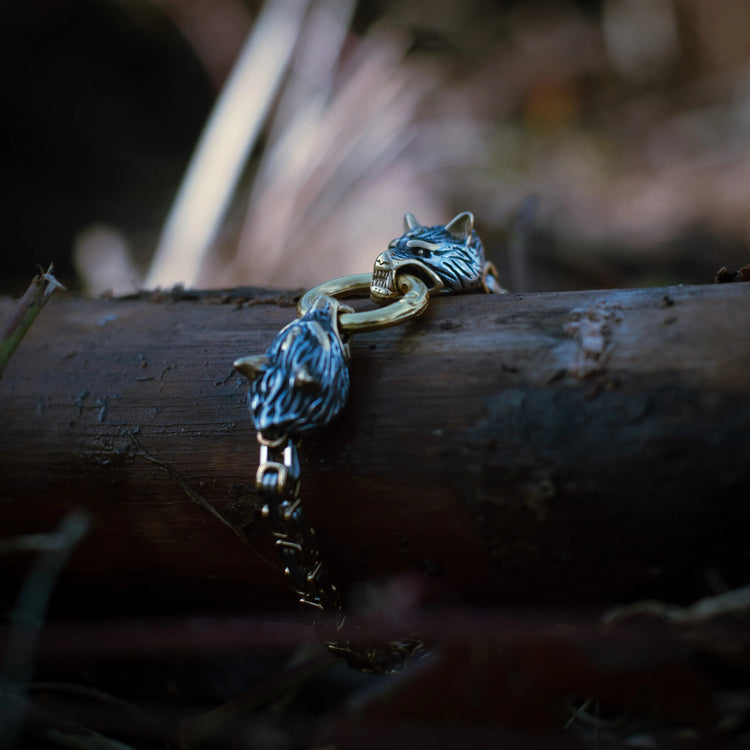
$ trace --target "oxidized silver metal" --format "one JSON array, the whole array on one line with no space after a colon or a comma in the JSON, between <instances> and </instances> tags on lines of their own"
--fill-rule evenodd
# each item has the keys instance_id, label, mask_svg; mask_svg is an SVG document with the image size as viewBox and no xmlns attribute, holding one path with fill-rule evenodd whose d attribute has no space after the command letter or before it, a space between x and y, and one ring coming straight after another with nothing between
<instances>
[{"instance_id":1,"label":"oxidized silver metal","mask_svg":"<svg viewBox=\"0 0 750 750\"><path fill-rule=\"evenodd\" d=\"M338 312L341 305L331 297L321 296L303 317L287 325L277 336L265 355L245 357L236 361L233 366L250 379L249 407L257 430L266 440L276 440L284 436L295 436L324 425L333 420L345 405L349 396L348 345L343 342L338 330Z\"/></svg>"},{"instance_id":2,"label":"oxidized silver metal","mask_svg":"<svg viewBox=\"0 0 750 750\"><path fill-rule=\"evenodd\" d=\"M259 467L256 473L256 487L279 494L289 492L296 493L299 487L300 475L300 464L295 442L290 438L284 436L276 440L269 441L258 431L257 438L260 445Z\"/></svg>"},{"instance_id":3,"label":"oxidized silver metal","mask_svg":"<svg viewBox=\"0 0 750 750\"><path fill-rule=\"evenodd\" d=\"M370 295L373 301L380 303L388 302L399 295L397 274L408 273L420 278L427 284L430 295L441 293L462 293L480 290L487 292L500 291L496 283L494 267L486 262L482 242L473 228L474 218L470 211L457 214L447 225L421 226L412 213L407 213L404 218L404 234L390 242L388 249L378 255L374 264L370 289Z\"/></svg>"}]
</instances>

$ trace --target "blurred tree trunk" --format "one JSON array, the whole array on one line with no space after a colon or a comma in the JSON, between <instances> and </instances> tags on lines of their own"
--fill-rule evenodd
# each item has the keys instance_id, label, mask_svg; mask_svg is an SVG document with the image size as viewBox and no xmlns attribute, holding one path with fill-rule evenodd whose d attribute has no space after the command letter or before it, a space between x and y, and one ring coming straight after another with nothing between
<instances>
[{"instance_id":1,"label":"blurred tree trunk","mask_svg":"<svg viewBox=\"0 0 750 750\"><path fill-rule=\"evenodd\" d=\"M653 596L687 602L705 593L707 580L723 579L729 587L746 581L750 554L746 534L750 517L750 284L699 287L493 296L474 295L433 300L426 315L403 326L354 337L352 348L352 399L340 421L303 445L303 501L333 572L344 585L410 571L425 573L443 595L480 603L612 603ZM190 292L93 301L69 296L51 301L20 346L0 383L1 537L52 530L70 507L86 508L92 519L91 531L70 560L58 593L60 607L95 598L99 610L131 611L293 605L260 516L253 483L259 453L245 402L247 385L231 368L236 356L263 351L279 328L295 316L293 294L248 289L225 293ZM29 559L18 553L3 555L0 579L7 599ZM13 303L0 299L0 320L8 317Z\"/></svg>"}]
</instances>

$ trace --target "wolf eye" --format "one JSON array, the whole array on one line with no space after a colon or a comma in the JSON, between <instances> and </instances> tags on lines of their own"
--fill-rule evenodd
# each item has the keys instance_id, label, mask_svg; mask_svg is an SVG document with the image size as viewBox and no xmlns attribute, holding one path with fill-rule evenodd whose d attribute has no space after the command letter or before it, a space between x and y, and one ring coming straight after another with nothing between
<instances>
[{"instance_id":1,"label":"wolf eye","mask_svg":"<svg viewBox=\"0 0 750 750\"><path fill-rule=\"evenodd\" d=\"M430 250L420 247L416 248L414 252L417 256L425 258L429 258L431 254Z\"/></svg>"}]
</instances>

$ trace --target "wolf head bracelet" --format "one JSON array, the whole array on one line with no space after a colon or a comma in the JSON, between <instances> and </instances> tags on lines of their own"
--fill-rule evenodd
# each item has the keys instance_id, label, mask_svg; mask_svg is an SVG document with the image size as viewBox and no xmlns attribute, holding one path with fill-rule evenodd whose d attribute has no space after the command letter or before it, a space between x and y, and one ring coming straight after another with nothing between
<instances>
[{"instance_id":1,"label":"wolf head bracelet","mask_svg":"<svg viewBox=\"0 0 750 750\"><path fill-rule=\"evenodd\" d=\"M322 560L314 529L306 522L299 493L301 481L297 444L299 437L333 421L347 403L349 392L349 341L352 334L396 325L425 311L432 295L478 291L501 292L494 266L485 260L482 243L474 230L472 213L462 212L445 225L422 226L410 212L404 216L404 234L390 242L388 249L376 256L373 272L330 280L308 291L298 303L299 317L281 330L265 354L239 358L233 366L250 380L249 405L261 450L255 485L264 503L263 511L281 557L285 573L299 597L300 604L310 612L314 628L331 652L356 668L375 673L399 671L409 658L419 658L427 649L422 638L411 636L383 643L356 637L357 624L348 620L339 591ZM371 299L382 307L358 313L337 298L368 292Z\"/></svg>"}]
</instances>

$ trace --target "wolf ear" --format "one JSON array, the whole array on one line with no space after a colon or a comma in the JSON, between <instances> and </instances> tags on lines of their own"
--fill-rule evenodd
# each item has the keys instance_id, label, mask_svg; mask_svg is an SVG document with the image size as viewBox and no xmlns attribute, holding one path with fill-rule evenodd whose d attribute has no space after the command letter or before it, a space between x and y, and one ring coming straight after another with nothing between
<instances>
[{"instance_id":1,"label":"wolf ear","mask_svg":"<svg viewBox=\"0 0 750 750\"><path fill-rule=\"evenodd\" d=\"M301 365L294 373L294 386L308 393L314 393L321 390L321 384L309 371L305 365Z\"/></svg>"},{"instance_id":2,"label":"wolf ear","mask_svg":"<svg viewBox=\"0 0 750 750\"><path fill-rule=\"evenodd\" d=\"M404 216L404 227L405 233L421 226L415 216L411 213L407 212Z\"/></svg>"},{"instance_id":3,"label":"wolf ear","mask_svg":"<svg viewBox=\"0 0 750 750\"><path fill-rule=\"evenodd\" d=\"M233 363L233 367L239 372L251 381L266 371L269 362L268 357L265 355L253 355L240 358Z\"/></svg>"},{"instance_id":4,"label":"wolf ear","mask_svg":"<svg viewBox=\"0 0 750 750\"><path fill-rule=\"evenodd\" d=\"M445 227L452 237L460 241L465 241L470 237L473 228L474 218L472 213L467 211L459 214L452 219Z\"/></svg>"}]
</instances>

